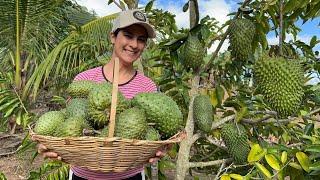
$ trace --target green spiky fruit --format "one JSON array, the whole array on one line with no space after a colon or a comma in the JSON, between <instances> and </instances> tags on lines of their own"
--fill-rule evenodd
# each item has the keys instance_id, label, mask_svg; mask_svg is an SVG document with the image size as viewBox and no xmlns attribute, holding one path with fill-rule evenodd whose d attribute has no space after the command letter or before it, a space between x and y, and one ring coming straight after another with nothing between
<instances>
[{"instance_id":1,"label":"green spiky fruit","mask_svg":"<svg viewBox=\"0 0 320 180\"><path fill-rule=\"evenodd\" d=\"M101 130L101 135L100 133L99 137L108 137L109 130L108 126L106 126Z\"/></svg>"},{"instance_id":2,"label":"green spiky fruit","mask_svg":"<svg viewBox=\"0 0 320 180\"><path fill-rule=\"evenodd\" d=\"M86 80L78 80L80 81L75 81L70 84L69 85L67 89L68 94L74 98L79 97L87 97L91 89L95 86L96 86L96 83L92 81Z\"/></svg>"},{"instance_id":3,"label":"green spiky fruit","mask_svg":"<svg viewBox=\"0 0 320 180\"><path fill-rule=\"evenodd\" d=\"M73 98L75 99L71 99L69 103L67 104L66 109L66 113L67 117L82 116L80 117L87 118L88 116L88 100L84 98Z\"/></svg>"},{"instance_id":4,"label":"green spiky fruit","mask_svg":"<svg viewBox=\"0 0 320 180\"><path fill-rule=\"evenodd\" d=\"M248 137L245 129L243 125L239 124L227 123L229 124L224 124L221 130L221 136L227 148L229 155L233 158L234 162L238 164L242 164L247 162L247 157L249 153L250 149L248 142Z\"/></svg>"},{"instance_id":5,"label":"green spiky fruit","mask_svg":"<svg viewBox=\"0 0 320 180\"><path fill-rule=\"evenodd\" d=\"M59 137L77 137L82 136L83 129L89 127L88 123L86 121L83 117L79 116L73 116L75 117L70 117L66 119L63 123L59 125L55 131L54 136Z\"/></svg>"},{"instance_id":6,"label":"green spiky fruit","mask_svg":"<svg viewBox=\"0 0 320 180\"><path fill-rule=\"evenodd\" d=\"M277 112L280 117L286 117L291 115L296 112L300 105L304 94L303 88L304 78L304 74L302 68L298 62L291 60L287 60L283 58L265 58L257 61L254 66L254 78L256 85L263 95L265 99L268 104L273 110Z\"/></svg>"},{"instance_id":7,"label":"green spiky fruit","mask_svg":"<svg viewBox=\"0 0 320 180\"><path fill-rule=\"evenodd\" d=\"M46 113L41 116L40 117L36 123L36 125L34 129L35 133L42 135L45 135L52 136L56 130L57 126L58 126L63 123L65 119L65 115L62 112L58 111L51 111Z\"/></svg>"},{"instance_id":8,"label":"green spiky fruit","mask_svg":"<svg viewBox=\"0 0 320 180\"><path fill-rule=\"evenodd\" d=\"M156 129L152 127L148 127L145 135L145 139L148 140L153 141L157 141L161 139L161 135L160 134Z\"/></svg>"},{"instance_id":9,"label":"green spiky fruit","mask_svg":"<svg viewBox=\"0 0 320 180\"><path fill-rule=\"evenodd\" d=\"M146 114L148 122L156 124L155 127L161 134L165 138L170 137L178 132L183 124L183 116L178 106L174 100L170 97L162 93L138 93L132 100L132 105L139 108L144 110Z\"/></svg>"},{"instance_id":10,"label":"green spiky fruit","mask_svg":"<svg viewBox=\"0 0 320 180\"><path fill-rule=\"evenodd\" d=\"M89 93L88 97L89 103L89 111L88 113L90 117L91 122L95 128L100 129L104 126L107 125L110 115L111 104L112 92L112 86L111 84L106 82L107 83L103 83L99 84L92 89ZM130 106L129 101L127 101L123 95L119 92L118 94L117 107L117 113L119 113L126 109Z\"/></svg>"},{"instance_id":11,"label":"green spiky fruit","mask_svg":"<svg viewBox=\"0 0 320 180\"><path fill-rule=\"evenodd\" d=\"M146 132L147 128L147 124L146 117L144 111L134 107L126 110L120 113L119 116L116 121L115 132L115 136L130 139L142 139L144 136Z\"/></svg>"},{"instance_id":12,"label":"green spiky fruit","mask_svg":"<svg viewBox=\"0 0 320 180\"><path fill-rule=\"evenodd\" d=\"M184 65L189 68L191 68L194 70L198 69L203 63L203 58L205 54L205 50L203 46L197 36L189 34L188 38L183 46L185 46L181 49L183 49L183 57Z\"/></svg>"},{"instance_id":13,"label":"green spiky fruit","mask_svg":"<svg viewBox=\"0 0 320 180\"><path fill-rule=\"evenodd\" d=\"M195 97L193 107L193 115L195 123L198 129L207 133L211 132L211 128L213 120L213 111L211 103L210 97L206 95L199 95Z\"/></svg>"},{"instance_id":14,"label":"green spiky fruit","mask_svg":"<svg viewBox=\"0 0 320 180\"><path fill-rule=\"evenodd\" d=\"M236 19L231 22L230 27L230 37L229 35L230 44L231 54L236 60L245 61L249 58L249 55L253 53L252 48L252 44L255 33L255 27L254 23L247 19Z\"/></svg>"},{"instance_id":15,"label":"green spiky fruit","mask_svg":"<svg viewBox=\"0 0 320 180\"><path fill-rule=\"evenodd\" d=\"M59 111L64 114L65 118L67 116L67 112L66 108L64 108Z\"/></svg>"}]
</instances>

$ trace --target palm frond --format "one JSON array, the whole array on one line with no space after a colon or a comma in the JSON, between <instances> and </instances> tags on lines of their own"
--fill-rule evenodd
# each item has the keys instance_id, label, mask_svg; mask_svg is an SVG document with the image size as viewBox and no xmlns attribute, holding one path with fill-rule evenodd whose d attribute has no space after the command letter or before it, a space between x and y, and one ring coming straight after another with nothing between
<instances>
[{"instance_id":1,"label":"palm frond","mask_svg":"<svg viewBox=\"0 0 320 180\"><path fill-rule=\"evenodd\" d=\"M83 26L74 30L71 34L55 47L45 59L44 61L40 63L38 67L28 81L24 90L23 97L24 97L32 90L33 97L36 97L38 91L41 85L45 84L48 79L56 79L62 75L67 78L76 71L79 71L79 66L88 60L96 59L101 56L111 51L111 44L109 38L112 26L111 22L118 14L111 14L111 15L100 18L90 22Z\"/></svg>"}]
</instances>

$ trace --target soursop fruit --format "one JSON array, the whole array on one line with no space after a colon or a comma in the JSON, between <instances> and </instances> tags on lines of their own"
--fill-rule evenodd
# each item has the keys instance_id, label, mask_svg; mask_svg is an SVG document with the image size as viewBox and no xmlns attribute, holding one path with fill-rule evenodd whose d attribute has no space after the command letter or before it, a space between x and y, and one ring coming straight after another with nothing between
<instances>
[{"instance_id":1,"label":"soursop fruit","mask_svg":"<svg viewBox=\"0 0 320 180\"><path fill-rule=\"evenodd\" d=\"M132 100L132 105L139 108L144 110L146 114L147 120L150 123L156 123L155 128L161 133L162 137L166 138L170 137L175 134L180 130L183 125L183 115L175 101L170 97L162 93L138 93Z\"/></svg>"},{"instance_id":2,"label":"soursop fruit","mask_svg":"<svg viewBox=\"0 0 320 180\"><path fill-rule=\"evenodd\" d=\"M56 130L57 127L64 122L65 118L65 115L62 113L64 112L56 111L49 111L51 112L47 112L41 116L40 117L36 123L35 127L34 129L35 133L42 135L52 136Z\"/></svg>"},{"instance_id":3,"label":"soursop fruit","mask_svg":"<svg viewBox=\"0 0 320 180\"><path fill-rule=\"evenodd\" d=\"M78 81L74 81L70 84L69 85L66 91L67 91L68 94L74 98L79 97L87 97L91 89L96 86L96 83L92 81L86 80L80 80Z\"/></svg>"},{"instance_id":4,"label":"soursop fruit","mask_svg":"<svg viewBox=\"0 0 320 180\"><path fill-rule=\"evenodd\" d=\"M199 129L204 132L209 133L211 130L211 128L213 120L213 111L210 99L210 97L206 95L199 95L195 97L193 107L193 115L195 123L198 129Z\"/></svg>"},{"instance_id":5,"label":"soursop fruit","mask_svg":"<svg viewBox=\"0 0 320 180\"><path fill-rule=\"evenodd\" d=\"M200 68L203 63L203 59L205 54L205 49L201 43L197 36L189 34L188 38L183 46L182 50L184 51L182 56L183 58L184 65L189 68L191 68L194 70Z\"/></svg>"},{"instance_id":6,"label":"soursop fruit","mask_svg":"<svg viewBox=\"0 0 320 180\"><path fill-rule=\"evenodd\" d=\"M105 126L101 131L100 135L98 136L101 137L108 137L109 131L109 130L108 126Z\"/></svg>"},{"instance_id":7,"label":"soursop fruit","mask_svg":"<svg viewBox=\"0 0 320 180\"><path fill-rule=\"evenodd\" d=\"M243 125L239 124L227 123L229 124L224 124L221 130L221 136L227 148L229 155L233 158L234 162L238 164L242 164L247 162L247 157L249 153L250 149L248 142L248 136L245 129Z\"/></svg>"},{"instance_id":8,"label":"soursop fruit","mask_svg":"<svg viewBox=\"0 0 320 180\"><path fill-rule=\"evenodd\" d=\"M160 134L156 129L152 127L148 127L145 135L145 139L148 140L153 141L157 141L161 139L161 135Z\"/></svg>"},{"instance_id":9,"label":"soursop fruit","mask_svg":"<svg viewBox=\"0 0 320 180\"><path fill-rule=\"evenodd\" d=\"M69 103L67 104L66 109L66 113L67 117L82 116L80 117L87 118L88 116L88 100L84 98L73 98L75 99L71 99Z\"/></svg>"},{"instance_id":10,"label":"soursop fruit","mask_svg":"<svg viewBox=\"0 0 320 180\"><path fill-rule=\"evenodd\" d=\"M54 135L57 137L77 137L82 136L83 129L86 128L90 127L88 123L86 121L82 116L75 116L67 118L63 123L62 123L59 125L55 131Z\"/></svg>"},{"instance_id":11,"label":"soursop fruit","mask_svg":"<svg viewBox=\"0 0 320 180\"><path fill-rule=\"evenodd\" d=\"M247 19L236 19L231 22L230 27L230 34L229 38L230 42L231 55L237 60L241 61L245 61L249 59L249 55L253 53L252 46L253 39L255 34L255 26L253 22Z\"/></svg>"},{"instance_id":12,"label":"soursop fruit","mask_svg":"<svg viewBox=\"0 0 320 180\"><path fill-rule=\"evenodd\" d=\"M261 92L264 96L265 100L272 110L276 111L280 117L286 117L291 115L296 112L300 105L304 94L303 86L304 80L304 73L302 68L300 64L295 61L291 60L287 60L283 58L264 58L257 61L254 66L254 80L257 87Z\"/></svg>"},{"instance_id":13,"label":"soursop fruit","mask_svg":"<svg viewBox=\"0 0 320 180\"><path fill-rule=\"evenodd\" d=\"M115 130L115 136L130 139L143 139L147 129L147 123L145 113L144 111L134 107L134 108L127 109L120 113L116 121Z\"/></svg>"},{"instance_id":14,"label":"soursop fruit","mask_svg":"<svg viewBox=\"0 0 320 180\"><path fill-rule=\"evenodd\" d=\"M106 82L107 83L102 83L95 86L89 93L88 97L89 105L89 109L88 113L89 115L89 119L95 128L99 129L103 128L103 126L107 125L110 115L111 102L112 94L112 86L111 84ZM128 108L130 105L129 101L125 99L125 98L119 91L118 95L117 106L117 113L119 113Z\"/></svg>"}]
</instances>

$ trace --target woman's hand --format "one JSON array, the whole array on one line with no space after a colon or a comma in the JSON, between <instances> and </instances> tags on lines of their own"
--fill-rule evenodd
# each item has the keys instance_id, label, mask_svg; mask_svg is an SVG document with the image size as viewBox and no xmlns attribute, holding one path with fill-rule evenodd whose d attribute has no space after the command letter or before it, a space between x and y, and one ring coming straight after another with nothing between
<instances>
[{"instance_id":1,"label":"woman's hand","mask_svg":"<svg viewBox=\"0 0 320 180\"><path fill-rule=\"evenodd\" d=\"M155 157L149 159L149 163L153 163L155 162L166 155L167 150L171 148L173 146L171 145L167 145L165 146L156 152Z\"/></svg>"},{"instance_id":2,"label":"woman's hand","mask_svg":"<svg viewBox=\"0 0 320 180\"><path fill-rule=\"evenodd\" d=\"M59 160L63 159L56 153L51 151L47 151L49 150L42 144L38 144L37 147L39 155L40 153L43 157L44 158L49 158L55 160Z\"/></svg>"},{"instance_id":3,"label":"woman's hand","mask_svg":"<svg viewBox=\"0 0 320 180\"><path fill-rule=\"evenodd\" d=\"M167 151L159 150L158 150L155 155L155 157L149 159L149 163L154 163L155 162L164 156L165 156L166 152Z\"/></svg>"}]
</instances>

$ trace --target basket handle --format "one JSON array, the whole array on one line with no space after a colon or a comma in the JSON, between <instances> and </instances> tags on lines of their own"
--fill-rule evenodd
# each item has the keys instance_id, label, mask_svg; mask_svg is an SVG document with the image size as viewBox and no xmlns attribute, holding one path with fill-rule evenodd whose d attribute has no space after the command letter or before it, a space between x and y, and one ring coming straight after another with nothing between
<instances>
[{"instance_id":1,"label":"basket handle","mask_svg":"<svg viewBox=\"0 0 320 180\"><path fill-rule=\"evenodd\" d=\"M114 136L115 122L116 111L117 101L118 88L119 72L119 59L120 58L116 57L114 62L113 71L113 82L112 93L111 106L110 117L109 128L108 137L111 138Z\"/></svg>"}]
</instances>

